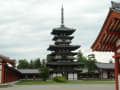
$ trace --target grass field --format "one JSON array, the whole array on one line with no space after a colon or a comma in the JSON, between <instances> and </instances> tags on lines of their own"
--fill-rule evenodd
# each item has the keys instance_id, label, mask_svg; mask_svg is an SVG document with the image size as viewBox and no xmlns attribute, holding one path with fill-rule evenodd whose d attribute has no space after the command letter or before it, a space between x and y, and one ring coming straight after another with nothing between
<instances>
[{"instance_id":1,"label":"grass field","mask_svg":"<svg viewBox=\"0 0 120 90\"><path fill-rule=\"evenodd\" d=\"M45 81L47 82L41 81L22 81L16 84L19 85L58 85L65 84L63 85L76 84L115 84L115 81L109 81L107 80L103 81L99 81L97 80L93 81L89 80L91 81L78 81L74 82L70 81L72 82L69 81L64 83L58 83L54 81Z\"/></svg>"}]
</instances>

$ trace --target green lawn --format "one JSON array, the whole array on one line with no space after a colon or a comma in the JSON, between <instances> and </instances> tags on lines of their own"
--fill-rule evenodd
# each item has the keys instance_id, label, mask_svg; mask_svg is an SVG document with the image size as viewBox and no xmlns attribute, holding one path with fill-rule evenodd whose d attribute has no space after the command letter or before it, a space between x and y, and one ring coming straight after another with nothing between
<instances>
[{"instance_id":1,"label":"green lawn","mask_svg":"<svg viewBox=\"0 0 120 90\"><path fill-rule=\"evenodd\" d=\"M94 81L89 80L91 81L81 81L71 82L69 81L65 83L59 83L52 81L45 81L47 82L41 81L22 81L17 84L18 85L61 85L62 84L66 85L73 84L115 84L115 81L106 81L108 80L104 81L100 81L96 80Z\"/></svg>"}]
</instances>

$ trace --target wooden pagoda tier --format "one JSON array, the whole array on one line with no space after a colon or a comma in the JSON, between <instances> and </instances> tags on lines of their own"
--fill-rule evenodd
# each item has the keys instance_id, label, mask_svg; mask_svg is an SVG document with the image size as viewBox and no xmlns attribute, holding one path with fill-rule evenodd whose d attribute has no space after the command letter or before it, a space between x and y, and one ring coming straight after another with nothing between
<instances>
[{"instance_id":1,"label":"wooden pagoda tier","mask_svg":"<svg viewBox=\"0 0 120 90\"><path fill-rule=\"evenodd\" d=\"M75 37L71 36L62 36L56 35L53 39L54 41L55 39L55 41L59 39L63 39L66 40L67 39L71 40Z\"/></svg>"},{"instance_id":2,"label":"wooden pagoda tier","mask_svg":"<svg viewBox=\"0 0 120 90\"><path fill-rule=\"evenodd\" d=\"M61 27L56 28L55 27L51 33L51 34L55 35L60 35L62 34L67 35L71 35L74 31L75 33L75 29L70 28L66 27L63 25L59 26Z\"/></svg>"},{"instance_id":3,"label":"wooden pagoda tier","mask_svg":"<svg viewBox=\"0 0 120 90\"><path fill-rule=\"evenodd\" d=\"M70 72L81 72L81 69L75 67L84 67L84 64L79 62L69 62L65 61L63 62L53 62L47 63L47 66L52 68L51 71L55 72L59 72L57 73L61 72L61 73L65 72L69 73Z\"/></svg>"},{"instance_id":4,"label":"wooden pagoda tier","mask_svg":"<svg viewBox=\"0 0 120 90\"><path fill-rule=\"evenodd\" d=\"M54 52L50 54L48 55L50 56L60 55L58 54L62 55L72 55L73 56L78 54L75 52Z\"/></svg>"},{"instance_id":5,"label":"wooden pagoda tier","mask_svg":"<svg viewBox=\"0 0 120 90\"><path fill-rule=\"evenodd\" d=\"M105 21L100 33L99 34L96 40L92 46L92 50L95 51L111 52L114 52L115 56L114 55L115 61L115 72L116 86L116 90L120 90L120 66L119 67L120 63L120 3L112 2L112 6L109 11L108 15Z\"/></svg>"},{"instance_id":6,"label":"wooden pagoda tier","mask_svg":"<svg viewBox=\"0 0 120 90\"><path fill-rule=\"evenodd\" d=\"M50 66L54 66L52 65L57 66L66 66L64 67L69 66L76 66L74 67L78 66L83 65L82 63L78 62L71 62L63 61L65 62L60 61L62 62L57 63L59 62L51 62L46 65Z\"/></svg>"},{"instance_id":7,"label":"wooden pagoda tier","mask_svg":"<svg viewBox=\"0 0 120 90\"><path fill-rule=\"evenodd\" d=\"M50 48L49 46L48 50L55 51L62 51L60 50L66 51L64 50L72 51L77 49L81 47L77 45L73 46L74 45L68 45L64 44L66 45L50 45Z\"/></svg>"}]
</instances>

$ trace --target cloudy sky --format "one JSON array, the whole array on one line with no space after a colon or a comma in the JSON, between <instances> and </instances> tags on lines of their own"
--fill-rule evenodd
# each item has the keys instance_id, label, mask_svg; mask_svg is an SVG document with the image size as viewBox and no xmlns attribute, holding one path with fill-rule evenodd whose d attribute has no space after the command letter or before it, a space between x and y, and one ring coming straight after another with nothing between
<instances>
[{"instance_id":1,"label":"cloudy sky","mask_svg":"<svg viewBox=\"0 0 120 90\"><path fill-rule=\"evenodd\" d=\"M67 27L71 27L76 29L76 32L72 35L75 36L75 37L72 43L74 45L81 45L80 51L81 49L85 56L89 55L87 54L95 53L97 60L103 62L107 62L111 59L112 59L113 54L109 53L105 53L91 52L90 48L99 33L107 15L110 7L111 7L111 0L0 0L0 54L7 56L13 59L22 59L27 58L28 60L33 59L39 57L42 59L45 58L48 53L50 53L47 49L51 43L52 44L53 44L52 40L53 36L49 34L51 32L53 28L58 27L60 24L61 6L63 3L64 7L65 24Z\"/></svg>"}]
</instances>

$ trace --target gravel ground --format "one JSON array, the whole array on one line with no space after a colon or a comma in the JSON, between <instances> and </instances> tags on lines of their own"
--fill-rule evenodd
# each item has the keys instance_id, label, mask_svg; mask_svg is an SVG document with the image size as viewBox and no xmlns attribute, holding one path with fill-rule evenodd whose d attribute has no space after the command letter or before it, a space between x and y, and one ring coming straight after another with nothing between
<instances>
[{"instance_id":1,"label":"gravel ground","mask_svg":"<svg viewBox=\"0 0 120 90\"><path fill-rule=\"evenodd\" d=\"M102 85L98 84L100 85L15 85L11 87L5 88L0 88L0 90L115 90L115 85L113 84L106 84Z\"/></svg>"}]
</instances>

